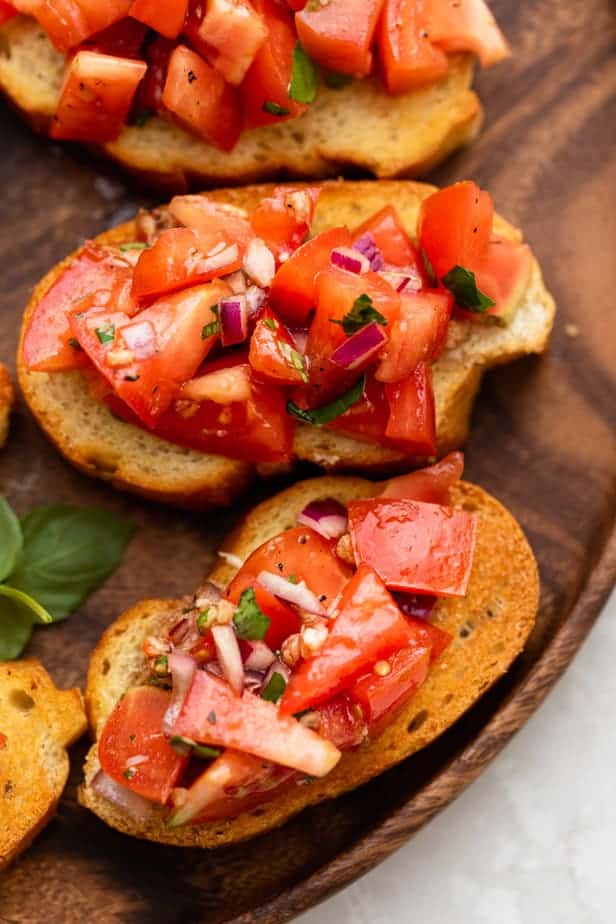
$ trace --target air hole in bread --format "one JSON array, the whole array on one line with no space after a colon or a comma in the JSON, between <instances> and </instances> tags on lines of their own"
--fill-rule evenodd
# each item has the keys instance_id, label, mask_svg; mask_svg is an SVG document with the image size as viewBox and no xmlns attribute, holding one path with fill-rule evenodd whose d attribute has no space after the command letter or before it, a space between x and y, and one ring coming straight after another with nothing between
<instances>
[{"instance_id":1,"label":"air hole in bread","mask_svg":"<svg viewBox=\"0 0 616 924\"><path fill-rule=\"evenodd\" d=\"M251 814L255 817L259 817L265 814L266 814L266 810L263 808L256 808Z\"/></svg>"},{"instance_id":2,"label":"air hole in bread","mask_svg":"<svg viewBox=\"0 0 616 924\"><path fill-rule=\"evenodd\" d=\"M442 705L445 706L449 704L453 699L453 693L450 692L444 697L442 701Z\"/></svg>"},{"instance_id":3,"label":"air hole in bread","mask_svg":"<svg viewBox=\"0 0 616 924\"><path fill-rule=\"evenodd\" d=\"M113 634L115 637L119 637L125 633L126 629L122 627L119 627L114 630Z\"/></svg>"},{"instance_id":4,"label":"air hole in bread","mask_svg":"<svg viewBox=\"0 0 616 924\"><path fill-rule=\"evenodd\" d=\"M409 734L416 732L425 722L429 716L428 710L422 710L413 718L407 727L407 730Z\"/></svg>"},{"instance_id":5,"label":"air hole in bread","mask_svg":"<svg viewBox=\"0 0 616 924\"><path fill-rule=\"evenodd\" d=\"M30 712L35 707L35 701L27 692L22 689L14 689L9 692L8 703L21 712L26 713Z\"/></svg>"},{"instance_id":6,"label":"air hole in bread","mask_svg":"<svg viewBox=\"0 0 616 924\"><path fill-rule=\"evenodd\" d=\"M103 675L107 675L110 669L110 664L109 659L105 658L102 665L101 672Z\"/></svg>"},{"instance_id":7,"label":"air hole in bread","mask_svg":"<svg viewBox=\"0 0 616 924\"><path fill-rule=\"evenodd\" d=\"M462 509L466 511L473 512L477 511L478 507L476 503L472 501L468 500L462 504Z\"/></svg>"},{"instance_id":8,"label":"air hole in bread","mask_svg":"<svg viewBox=\"0 0 616 924\"><path fill-rule=\"evenodd\" d=\"M459 637L464 639L470 637L474 629L474 624L470 621L461 627L459 633Z\"/></svg>"}]
</instances>

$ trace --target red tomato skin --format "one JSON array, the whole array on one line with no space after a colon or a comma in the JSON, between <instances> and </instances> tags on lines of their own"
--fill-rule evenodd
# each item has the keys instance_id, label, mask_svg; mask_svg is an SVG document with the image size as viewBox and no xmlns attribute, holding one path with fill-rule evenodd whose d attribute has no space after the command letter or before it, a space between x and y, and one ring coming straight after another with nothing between
<instances>
[{"instance_id":1,"label":"red tomato skin","mask_svg":"<svg viewBox=\"0 0 616 924\"><path fill-rule=\"evenodd\" d=\"M448 73L448 59L444 51L432 44L430 33L425 26L425 3L417 0L385 0L383 11L379 22L378 33L378 47L384 83L389 93L393 95L407 92L418 87L438 81Z\"/></svg>"},{"instance_id":2,"label":"red tomato skin","mask_svg":"<svg viewBox=\"0 0 616 924\"><path fill-rule=\"evenodd\" d=\"M435 408L430 366L423 362L418 364L408 378L399 382L385 385L385 391L390 409L389 417L385 433L387 438L404 443L407 450L416 456L423 457L435 456L437 452Z\"/></svg>"},{"instance_id":3,"label":"red tomato skin","mask_svg":"<svg viewBox=\"0 0 616 924\"><path fill-rule=\"evenodd\" d=\"M145 50L145 56L148 66L146 74L138 88L135 98L134 113L158 113L164 108L162 98L170 57L174 47L174 42L158 35L153 41L149 42Z\"/></svg>"},{"instance_id":4,"label":"red tomato skin","mask_svg":"<svg viewBox=\"0 0 616 924\"><path fill-rule=\"evenodd\" d=\"M268 32L263 18L258 14L249 0L209 0L203 19L199 27L199 37L212 48L212 53L208 56L213 65L229 83L237 86L242 82L260 47L267 38Z\"/></svg>"},{"instance_id":5,"label":"red tomato skin","mask_svg":"<svg viewBox=\"0 0 616 924\"><path fill-rule=\"evenodd\" d=\"M170 39L176 38L182 30L188 7L188 0L176 0L172 3L161 4L159 0L133 0L129 12L130 16L146 25L160 34Z\"/></svg>"},{"instance_id":6,"label":"red tomato skin","mask_svg":"<svg viewBox=\"0 0 616 924\"><path fill-rule=\"evenodd\" d=\"M240 105L236 90L226 83L223 77L196 53L184 45L178 45L171 54L162 96L163 104L179 123L223 151L230 151L238 141L242 129Z\"/></svg>"},{"instance_id":7,"label":"red tomato skin","mask_svg":"<svg viewBox=\"0 0 616 924\"><path fill-rule=\"evenodd\" d=\"M379 676L372 671L363 676L350 687L349 695L360 707L367 722L371 734L377 733L382 719L386 718L390 721L394 713L414 695L427 678L430 662L430 646L416 643L399 650L387 659L391 667L390 673L385 676Z\"/></svg>"},{"instance_id":8,"label":"red tomato skin","mask_svg":"<svg viewBox=\"0 0 616 924\"><path fill-rule=\"evenodd\" d=\"M120 135L125 123L138 85L147 70L144 62L88 51L79 51L69 64L57 109L50 126L50 136L57 139L86 141L96 143L113 141Z\"/></svg>"},{"instance_id":9,"label":"red tomato skin","mask_svg":"<svg viewBox=\"0 0 616 924\"><path fill-rule=\"evenodd\" d=\"M226 595L234 604L238 603L243 592L247 589L252 588L255 594L257 604L264 614L270 621L270 625L263 641L274 651L278 651L287 637L300 631L302 624L301 620L296 610L267 591L256 582L256 577L248 572L242 569L234 579Z\"/></svg>"},{"instance_id":10,"label":"red tomato skin","mask_svg":"<svg viewBox=\"0 0 616 924\"><path fill-rule=\"evenodd\" d=\"M142 57L140 53L143 45L147 30L145 25L134 20L126 18L115 23L86 40L80 45L80 49L94 51L104 54L115 55L124 58L138 58Z\"/></svg>"},{"instance_id":11,"label":"red tomato skin","mask_svg":"<svg viewBox=\"0 0 616 924\"><path fill-rule=\"evenodd\" d=\"M368 75L372 67L372 53L371 48L382 6L384 0L330 0L327 4L313 8L309 5L296 15L295 20L299 39L307 53L325 68L337 72L350 74L360 77Z\"/></svg>"},{"instance_id":12,"label":"red tomato skin","mask_svg":"<svg viewBox=\"0 0 616 924\"><path fill-rule=\"evenodd\" d=\"M381 579L371 567L361 563L343 592L328 638L312 658L302 661L292 673L280 703L280 715L291 715L326 702L348 686L379 659L387 656L408 644L411 634L404 616L396 605Z\"/></svg>"},{"instance_id":13,"label":"red tomato skin","mask_svg":"<svg viewBox=\"0 0 616 924\"><path fill-rule=\"evenodd\" d=\"M465 596L472 567L477 527L477 516L469 512L407 499L374 498L354 501L348 505L349 527L356 561L371 566L389 589L442 596Z\"/></svg>"},{"instance_id":14,"label":"red tomato skin","mask_svg":"<svg viewBox=\"0 0 616 924\"><path fill-rule=\"evenodd\" d=\"M408 295L403 292L400 296L400 313L392 328L390 338L375 373L377 380L387 382L398 382L409 377L420 362L431 362L438 358L444 347L449 323L453 308L453 299L449 291L425 289Z\"/></svg>"},{"instance_id":15,"label":"red tomato skin","mask_svg":"<svg viewBox=\"0 0 616 924\"><path fill-rule=\"evenodd\" d=\"M20 11L37 19L52 42L59 51L65 52L81 43L88 38L127 16L131 0L110 0L103 4L96 0L29 0L15 0L14 6Z\"/></svg>"},{"instance_id":16,"label":"red tomato skin","mask_svg":"<svg viewBox=\"0 0 616 924\"><path fill-rule=\"evenodd\" d=\"M299 357L294 341L284 326L271 310L266 309L258 320L250 340L249 355L249 362L255 375L267 381L282 385L295 385L305 380L306 374L292 364L289 351L293 350Z\"/></svg>"},{"instance_id":17,"label":"red tomato skin","mask_svg":"<svg viewBox=\"0 0 616 924\"><path fill-rule=\"evenodd\" d=\"M340 227L325 231L304 243L294 251L286 261L281 264L271 285L269 295L270 303L285 321L294 326L302 326L306 324L315 305L315 280L318 273L330 265L331 252L334 248L351 246L351 235L347 228Z\"/></svg>"},{"instance_id":18,"label":"red tomato skin","mask_svg":"<svg viewBox=\"0 0 616 924\"><path fill-rule=\"evenodd\" d=\"M218 773L223 762L228 773L228 783L218 800L209 805L192 820L191 824L196 824L235 817L273 799L287 783L297 776L297 772L244 753L228 749L205 771L204 775L213 775L215 769Z\"/></svg>"},{"instance_id":19,"label":"red tomato skin","mask_svg":"<svg viewBox=\"0 0 616 924\"><path fill-rule=\"evenodd\" d=\"M452 637L449 633L427 620L411 616L407 616L407 621L415 636L416 640L419 645L424 645L430 649L430 664L433 664L444 652L452 642Z\"/></svg>"},{"instance_id":20,"label":"red tomato skin","mask_svg":"<svg viewBox=\"0 0 616 924\"><path fill-rule=\"evenodd\" d=\"M419 224L419 235L420 247L429 261L438 283L456 264L472 271L487 251L492 229L494 211L492 199L488 193L482 190L472 181L463 181L437 191L423 201L420 211Z\"/></svg>"},{"instance_id":21,"label":"red tomato skin","mask_svg":"<svg viewBox=\"0 0 616 924\"><path fill-rule=\"evenodd\" d=\"M275 189L273 195L262 199L252 213L251 223L256 235L264 240L277 257L287 256L298 248L304 241L309 231L320 192L318 187L285 187Z\"/></svg>"},{"instance_id":22,"label":"red tomato skin","mask_svg":"<svg viewBox=\"0 0 616 924\"><path fill-rule=\"evenodd\" d=\"M130 290L125 288L131 284L132 268L127 263L125 267L117 266L119 253L88 242L70 262L54 283L41 298L29 320L22 346L23 361L29 370L47 372L64 371L88 366L90 361L86 353L69 344L72 334L67 313L76 301L93 292L98 302L104 305L108 300L120 304L125 312L131 311Z\"/></svg>"},{"instance_id":23,"label":"red tomato skin","mask_svg":"<svg viewBox=\"0 0 616 924\"><path fill-rule=\"evenodd\" d=\"M390 479L385 484L379 496L389 498L407 498L424 502L439 504L446 504L449 496L449 489L461 479L464 467L464 456L462 452L454 452L449 454L432 466Z\"/></svg>"},{"instance_id":24,"label":"red tomato skin","mask_svg":"<svg viewBox=\"0 0 616 924\"><path fill-rule=\"evenodd\" d=\"M318 733L323 737L332 742L339 750L344 751L352 749L360 745L367 735L366 723L349 695L342 693L318 708L319 720Z\"/></svg>"},{"instance_id":25,"label":"red tomato skin","mask_svg":"<svg viewBox=\"0 0 616 924\"><path fill-rule=\"evenodd\" d=\"M388 205L368 219L353 232L353 241L357 241L364 233L371 233L380 251L386 264L395 267L415 267L423 278L423 269L417 250L405 229L394 206Z\"/></svg>"},{"instance_id":26,"label":"red tomato skin","mask_svg":"<svg viewBox=\"0 0 616 924\"><path fill-rule=\"evenodd\" d=\"M0 0L0 25L2 25L8 21L16 16L18 11L16 9L11 3L5 2L5 0Z\"/></svg>"},{"instance_id":27,"label":"red tomato skin","mask_svg":"<svg viewBox=\"0 0 616 924\"><path fill-rule=\"evenodd\" d=\"M450 53L462 51L475 53L483 66L487 67L499 62L510 54L509 47L492 14L485 0L465 0L461 3L453 3L449 0L430 0L426 5L424 24L432 42Z\"/></svg>"},{"instance_id":28,"label":"red tomato skin","mask_svg":"<svg viewBox=\"0 0 616 924\"><path fill-rule=\"evenodd\" d=\"M382 383L377 382L372 375L368 372L363 397L347 411L328 424L326 428L338 432L344 433L361 441L377 443L384 445L394 445L385 435L389 414L389 406ZM394 444L398 448L403 449L403 444Z\"/></svg>"},{"instance_id":29,"label":"red tomato skin","mask_svg":"<svg viewBox=\"0 0 616 924\"><path fill-rule=\"evenodd\" d=\"M101 766L104 772L121 785L151 801L163 805L167 803L174 788L188 761L188 757L182 757L171 747L162 731L162 722L171 699L170 692L151 686L141 686L129 690L118 703L106 722L98 744L98 753ZM144 755L149 759L132 767L126 763L129 758Z\"/></svg>"}]
</instances>

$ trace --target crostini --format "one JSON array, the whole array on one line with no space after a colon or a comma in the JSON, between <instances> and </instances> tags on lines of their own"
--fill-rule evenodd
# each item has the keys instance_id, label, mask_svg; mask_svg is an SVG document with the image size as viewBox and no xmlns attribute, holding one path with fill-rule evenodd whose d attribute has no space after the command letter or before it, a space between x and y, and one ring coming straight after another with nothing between
<instances>
[{"instance_id":1,"label":"crostini","mask_svg":"<svg viewBox=\"0 0 616 924\"><path fill-rule=\"evenodd\" d=\"M85 733L87 725L81 694L77 689L59 691L39 661L29 660L0 662L0 870L30 845L33 839L52 818L67 781L69 769L67 748Z\"/></svg>"},{"instance_id":2,"label":"crostini","mask_svg":"<svg viewBox=\"0 0 616 924\"><path fill-rule=\"evenodd\" d=\"M278 825L307 806L355 788L433 741L506 671L525 644L535 620L539 589L537 565L520 527L510 514L481 488L459 480L463 458L457 452L435 466L378 484L354 477L326 476L297 484L253 509L221 549L219 563L192 599L143 601L110 626L92 656L85 697L94 743L87 759L80 801L111 826L136 837L177 845L213 847L253 836Z\"/></svg>"},{"instance_id":3,"label":"crostini","mask_svg":"<svg viewBox=\"0 0 616 924\"><path fill-rule=\"evenodd\" d=\"M361 167L383 177L418 175L428 170L457 147L472 140L481 125L481 105L471 88L476 57L486 67L508 55L507 45L484 0L336 0L303 3L299 0L176 0L164 3L147 0L15 0L0 4L0 34L5 52L0 58L0 89L33 126L54 138L77 140L101 147L114 160L151 183L176 191L192 186L267 180L279 173L311 178L335 175L345 166Z\"/></svg>"},{"instance_id":4,"label":"crostini","mask_svg":"<svg viewBox=\"0 0 616 924\"><path fill-rule=\"evenodd\" d=\"M10 419L10 415L14 404L14 390L10 376L8 371L4 365L0 362L0 448L4 445L8 436Z\"/></svg>"},{"instance_id":5,"label":"crostini","mask_svg":"<svg viewBox=\"0 0 616 924\"><path fill-rule=\"evenodd\" d=\"M470 181L441 190L411 182L337 182L316 187L261 186L174 198L169 205L101 235L53 269L36 288L25 313L18 359L19 379L26 401L41 425L66 458L83 471L160 501L199 508L226 503L241 491L252 474L303 459L335 470L392 471L447 453L465 442L473 400L485 368L545 349L555 310L534 257L518 231L493 214L491 198Z\"/></svg>"}]
</instances>

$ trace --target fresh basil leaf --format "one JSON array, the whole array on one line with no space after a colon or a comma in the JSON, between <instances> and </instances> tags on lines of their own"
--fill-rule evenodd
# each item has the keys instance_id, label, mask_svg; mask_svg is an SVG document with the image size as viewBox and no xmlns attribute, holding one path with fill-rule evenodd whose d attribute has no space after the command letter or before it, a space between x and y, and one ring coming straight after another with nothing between
<instances>
[{"instance_id":1,"label":"fresh basil leaf","mask_svg":"<svg viewBox=\"0 0 616 924\"><path fill-rule=\"evenodd\" d=\"M19 657L30 639L36 619L31 609L16 599L6 596L0 596L0 661L12 660Z\"/></svg>"},{"instance_id":2,"label":"fresh basil leaf","mask_svg":"<svg viewBox=\"0 0 616 924\"><path fill-rule=\"evenodd\" d=\"M11 585L35 598L57 620L65 618L83 603L87 596L102 584L118 566L133 530L132 524L110 511L94 508L53 505L34 509L22 521L24 545L21 559L11 576Z\"/></svg>"},{"instance_id":3,"label":"fresh basil leaf","mask_svg":"<svg viewBox=\"0 0 616 924\"><path fill-rule=\"evenodd\" d=\"M128 242L120 245L118 249L122 252L137 250L143 250L147 248L147 244L144 242L132 241L134 242Z\"/></svg>"},{"instance_id":4,"label":"fresh basil leaf","mask_svg":"<svg viewBox=\"0 0 616 924\"><path fill-rule=\"evenodd\" d=\"M481 313L486 312L489 308L494 306L496 302L477 288L475 274L461 266L457 265L441 279L444 286L452 292L456 303L459 307L472 312Z\"/></svg>"},{"instance_id":5,"label":"fresh basil leaf","mask_svg":"<svg viewBox=\"0 0 616 924\"><path fill-rule=\"evenodd\" d=\"M345 333L349 336L356 332L368 324L374 322L383 326L387 325L387 318L374 308L372 300L370 296L364 293L356 299L350 311L340 320L330 319L332 323L341 325Z\"/></svg>"},{"instance_id":6,"label":"fresh basil leaf","mask_svg":"<svg viewBox=\"0 0 616 924\"><path fill-rule=\"evenodd\" d=\"M266 635L270 625L270 619L264 615L257 603L254 590L250 587L242 593L234 618L234 624L238 637L244 640L262 640Z\"/></svg>"},{"instance_id":7,"label":"fresh basil leaf","mask_svg":"<svg viewBox=\"0 0 616 924\"><path fill-rule=\"evenodd\" d=\"M303 48L299 40L294 47L292 62L292 72L289 90L289 97L298 102L310 105L316 99L319 79L319 72L315 63Z\"/></svg>"},{"instance_id":8,"label":"fresh basil leaf","mask_svg":"<svg viewBox=\"0 0 616 924\"><path fill-rule=\"evenodd\" d=\"M220 323L217 319L203 326L201 333L201 339L203 340L207 339L212 336L216 335L220 330Z\"/></svg>"},{"instance_id":9,"label":"fresh basil leaf","mask_svg":"<svg viewBox=\"0 0 616 924\"><path fill-rule=\"evenodd\" d=\"M287 684L283 675L275 671L261 693L261 698L274 703L278 702L278 701L284 692Z\"/></svg>"},{"instance_id":10,"label":"fresh basil leaf","mask_svg":"<svg viewBox=\"0 0 616 924\"><path fill-rule=\"evenodd\" d=\"M52 616L39 602L23 591L6 584L0 584L0 598L4 597L10 600L14 603L26 608L31 612L33 621L38 621L44 624L49 624L53 622Z\"/></svg>"},{"instance_id":11,"label":"fresh basil leaf","mask_svg":"<svg viewBox=\"0 0 616 924\"><path fill-rule=\"evenodd\" d=\"M18 519L4 497L0 496L0 581L4 580L9 576L16 566L22 550L23 540L21 527Z\"/></svg>"},{"instance_id":12,"label":"fresh basil leaf","mask_svg":"<svg viewBox=\"0 0 616 924\"><path fill-rule=\"evenodd\" d=\"M220 748L215 748L208 746L199 744L192 739L179 735L175 735L170 738L170 743L172 747L177 748L180 752L190 749L195 756L204 759L212 759L220 756L221 752Z\"/></svg>"},{"instance_id":13,"label":"fresh basil leaf","mask_svg":"<svg viewBox=\"0 0 616 924\"><path fill-rule=\"evenodd\" d=\"M290 110L284 107L273 101L265 100L262 106L262 110L267 113L273 115L282 117L290 114Z\"/></svg>"},{"instance_id":14,"label":"fresh basil leaf","mask_svg":"<svg viewBox=\"0 0 616 924\"><path fill-rule=\"evenodd\" d=\"M298 372L303 382L308 383L308 375L306 369L305 357L289 344L279 339L278 343L281 354L287 365Z\"/></svg>"},{"instance_id":15,"label":"fresh basil leaf","mask_svg":"<svg viewBox=\"0 0 616 924\"><path fill-rule=\"evenodd\" d=\"M362 376L350 389L337 399L319 408L308 410L302 409L291 400L287 401L287 412L298 419L316 426L324 426L344 413L362 398L365 386L365 376Z\"/></svg>"},{"instance_id":16,"label":"fresh basil leaf","mask_svg":"<svg viewBox=\"0 0 616 924\"><path fill-rule=\"evenodd\" d=\"M327 73L325 77L325 83L328 88L333 89L342 89L351 83L355 78L351 75L332 71Z\"/></svg>"},{"instance_id":17,"label":"fresh basil leaf","mask_svg":"<svg viewBox=\"0 0 616 924\"><path fill-rule=\"evenodd\" d=\"M115 338L115 325L109 322L99 328L95 328L95 332L98 339L101 344L105 345L113 342Z\"/></svg>"}]
</instances>

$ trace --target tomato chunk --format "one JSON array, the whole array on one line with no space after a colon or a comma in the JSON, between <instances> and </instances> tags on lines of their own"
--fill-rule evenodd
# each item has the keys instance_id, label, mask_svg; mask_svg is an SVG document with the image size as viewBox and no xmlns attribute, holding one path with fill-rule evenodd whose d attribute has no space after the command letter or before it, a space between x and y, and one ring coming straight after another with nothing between
<instances>
[{"instance_id":1,"label":"tomato chunk","mask_svg":"<svg viewBox=\"0 0 616 924\"><path fill-rule=\"evenodd\" d=\"M188 0L174 0L163 5L157 0L133 0L128 14L135 19L145 24L158 33L170 39L176 38L182 30L188 6Z\"/></svg>"},{"instance_id":2,"label":"tomato chunk","mask_svg":"<svg viewBox=\"0 0 616 924\"><path fill-rule=\"evenodd\" d=\"M145 62L88 51L79 51L69 64L56 113L53 118L50 130L51 137L58 139L76 140L100 143L115 140L122 131L138 85L147 70Z\"/></svg>"},{"instance_id":3,"label":"tomato chunk","mask_svg":"<svg viewBox=\"0 0 616 924\"><path fill-rule=\"evenodd\" d=\"M230 84L239 85L246 75L259 49L267 39L268 33L264 20L256 11L248 0L209 0L199 31L199 36L214 52L211 56L212 64Z\"/></svg>"},{"instance_id":4,"label":"tomato chunk","mask_svg":"<svg viewBox=\"0 0 616 924\"><path fill-rule=\"evenodd\" d=\"M380 676L372 672L360 678L350 689L350 696L359 704L372 732L376 731L374 727L384 716L389 717L414 694L424 682L428 673L430 662L430 646L416 644L407 646L396 652L388 660L390 671L386 676Z\"/></svg>"},{"instance_id":5,"label":"tomato chunk","mask_svg":"<svg viewBox=\"0 0 616 924\"><path fill-rule=\"evenodd\" d=\"M319 719L318 733L323 737L332 742L339 750L344 751L358 746L365 739L367 732L366 724L356 705L347 694L341 694L318 708Z\"/></svg>"},{"instance_id":6,"label":"tomato chunk","mask_svg":"<svg viewBox=\"0 0 616 924\"><path fill-rule=\"evenodd\" d=\"M300 12L296 14L297 33L304 48L311 57L330 70L360 77L370 73L372 66L372 45L383 0L330 0L325 4L309 4Z\"/></svg>"},{"instance_id":7,"label":"tomato chunk","mask_svg":"<svg viewBox=\"0 0 616 924\"><path fill-rule=\"evenodd\" d=\"M443 653L452 642L452 636L447 632L425 619L407 615L407 621L413 632L418 644L423 645L430 648L430 664L434 663Z\"/></svg>"},{"instance_id":8,"label":"tomato chunk","mask_svg":"<svg viewBox=\"0 0 616 924\"><path fill-rule=\"evenodd\" d=\"M14 5L17 10L38 20L40 24L58 50L65 52L82 42L90 36L99 32L128 15L131 0L110 0L103 4L96 0L29 0L15 0Z\"/></svg>"},{"instance_id":9,"label":"tomato chunk","mask_svg":"<svg viewBox=\"0 0 616 924\"><path fill-rule=\"evenodd\" d=\"M11 3L5 2L5 0L0 0L0 25L2 25L8 21L16 16L18 11Z\"/></svg>"},{"instance_id":10,"label":"tomato chunk","mask_svg":"<svg viewBox=\"0 0 616 924\"><path fill-rule=\"evenodd\" d=\"M304 382L307 378L303 356L298 351L290 334L271 310L266 309L257 322L250 341L249 360L252 369L258 376L281 385L291 385Z\"/></svg>"},{"instance_id":11,"label":"tomato chunk","mask_svg":"<svg viewBox=\"0 0 616 924\"><path fill-rule=\"evenodd\" d=\"M394 206L388 205L369 218L353 232L353 240L356 241L367 233L371 234L386 264L395 267L416 268L421 278L422 272L421 263L416 249L401 221Z\"/></svg>"},{"instance_id":12,"label":"tomato chunk","mask_svg":"<svg viewBox=\"0 0 616 924\"><path fill-rule=\"evenodd\" d=\"M243 568L234 579L227 593L228 598L234 603L238 603L243 592L247 589L252 588L255 594L255 598L258 606L271 623L263 640L274 651L278 650L289 635L299 632L302 625L298 612L292 607L276 597L256 582L256 576Z\"/></svg>"},{"instance_id":13,"label":"tomato chunk","mask_svg":"<svg viewBox=\"0 0 616 924\"><path fill-rule=\"evenodd\" d=\"M446 504L448 497L449 488L458 482L462 477L464 465L464 457L462 452L453 452L432 466L402 475L386 481L380 496L388 498L407 498L419 501L438 504Z\"/></svg>"},{"instance_id":14,"label":"tomato chunk","mask_svg":"<svg viewBox=\"0 0 616 924\"><path fill-rule=\"evenodd\" d=\"M163 107L162 97L168 68L169 60L174 47L173 41L158 35L154 40L148 43L144 52L148 67L146 74L138 88L135 98L134 109L135 115L160 112Z\"/></svg>"},{"instance_id":15,"label":"tomato chunk","mask_svg":"<svg viewBox=\"0 0 616 924\"><path fill-rule=\"evenodd\" d=\"M263 239L278 258L286 257L301 245L309 232L320 191L319 187L295 188L284 188L275 189L273 196L263 198L253 212L251 218L252 226L257 236Z\"/></svg>"},{"instance_id":16,"label":"tomato chunk","mask_svg":"<svg viewBox=\"0 0 616 924\"><path fill-rule=\"evenodd\" d=\"M443 506L406 499L375 498L354 501L349 504L349 526L356 562L369 564L390 589L444 596L464 596L470 576L476 539L477 519L475 514Z\"/></svg>"},{"instance_id":17,"label":"tomato chunk","mask_svg":"<svg viewBox=\"0 0 616 924\"><path fill-rule=\"evenodd\" d=\"M463 0L456 2L449 0L426 0L424 26L432 42L448 52L469 51L477 55L481 63L485 67L493 65L509 55L508 45L493 16L485 0Z\"/></svg>"},{"instance_id":18,"label":"tomato chunk","mask_svg":"<svg viewBox=\"0 0 616 924\"><path fill-rule=\"evenodd\" d=\"M378 659L385 657L408 644L411 636L406 620L380 578L371 567L362 562L343 592L336 617L332 622L328 637L314 656L300 663L291 676L280 703L280 712L284 715L294 714L324 702L349 686L356 677L371 667Z\"/></svg>"},{"instance_id":19,"label":"tomato chunk","mask_svg":"<svg viewBox=\"0 0 616 924\"><path fill-rule=\"evenodd\" d=\"M189 130L224 151L231 151L241 134L241 113L237 92L224 79L222 75L195 52L184 45L178 45L171 54L162 96L163 104L175 118Z\"/></svg>"},{"instance_id":20,"label":"tomato chunk","mask_svg":"<svg viewBox=\"0 0 616 924\"><path fill-rule=\"evenodd\" d=\"M174 733L205 743L236 749L317 777L326 775L339 761L340 753L336 747L291 717L279 715L276 705L246 691L239 698L225 681L200 669L195 676L174 728Z\"/></svg>"},{"instance_id":21,"label":"tomato chunk","mask_svg":"<svg viewBox=\"0 0 616 924\"><path fill-rule=\"evenodd\" d=\"M118 783L149 800L163 805L168 802L171 793L189 758L181 756L172 748L162 731L163 718L171 700L171 693L151 686L141 686L129 690L118 703L107 720L98 744L98 753L101 766L104 772Z\"/></svg>"},{"instance_id":22,"label":"tomato chunk","mask_svg":"<svg viewBox=\"0 0 616 924\"><path fill-rule=\"evenodd\" d=\"M315 280L318 273L329 266L332 249L339 247L349 247L351 243L351 234L345 226L323 232L300 246L280 266L270 288L269 299L272 306L290 325L302 326L306 324L315 305Z\"/></svg>"},{"instance_id":23,"label":"tomato chunk","mask_svg":"<svg viewBox=\"0 0 616 924\"><path fill-rule=\"evenodd\" d=\"M403 442L408 450L419 456L434 456L437 450L434 396L430 368L426 363L420 362L408 378L385 386L385 390L390 409L389 417L385 433L389 439Z\"/></svg>"},{"instance_id":24,"label":"tomato chunk","mask_svg":"<svg viewBox=\"0 0 616 924\"><path fill-rule=\"evenodd\" d=\"M384 81L389 94L397 94L404 93L429 83L434 83L446 75L448 71L448 59L444 51L433 44L431 34L425 24L425 5L413 0L385 0L378 30L378 46Z\"/></svg>"},{"instance_id":25,"label":"tomato chunk","mask_svg":"<svg viewBox=\"0 0 616 924\"><path fill-rule=\"evenodd\" d=\"M111 25L102 31L87 39L80 45L80 49L94 51L104 54L118 56L122 58L137 58L141 57L140 53L147 33L147 27L143 24L127 17Z\"/></svg>"},{"instance_id":26,"label":"tomato chunk","mask_svg":"<svg viewBox=\"0 0 616 924\"><path fill-rule=\"evenodd\" d=\"M420 212L419 227L420 246L427 257L438 282L456 265L473 270L477 261L486 253L491 235L494 210L491 196L482 190L472 181L463 181L436 192L423 201Z\"/></svg>"},{"instance_id":27,"label":"tomato chunk","mask_svg":"<svg viewBox=\"0 0 616 924\"><path fill-rule=\"evenodd\" d=\"M375 373L375 377L380 381L389 382L397 382L409 377L420 362L433 362L440 354L444 346L449 322L453 307L453 299L449 291L423 290L407 295L403 291L400 296L400 315L393 325L388 343L384 349L384 354Z\"/></svg>"}]
</instances>

